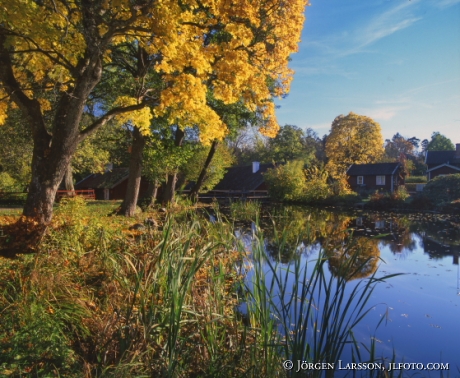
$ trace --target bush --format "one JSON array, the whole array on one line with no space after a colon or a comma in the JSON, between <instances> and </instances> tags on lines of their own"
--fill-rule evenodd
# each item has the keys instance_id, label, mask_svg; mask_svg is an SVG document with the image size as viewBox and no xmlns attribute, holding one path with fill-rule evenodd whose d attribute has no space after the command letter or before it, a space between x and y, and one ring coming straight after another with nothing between
<instances>
[{"instance_id":1,"label":"bush","mask_svg":"<svg viewBox=\"0 0 460 378\"><path fill-rule=\"evenodd\" d=\"M424 193L434 204L438 205L447 202L451 202L460 199L460 174L452 174L454 175L440 176L436 177L427 184L424 189Z\"/></svg>"},{"instance_id":2,"label":"bush","mask_svg":"<svg viewBox=\"0 0 460 378\"><path fill-rule=\"evenodd\" d=\"M265 174L265 179L269 187L269 193L272 198L283 201L314 202L328 198L332 193L331 187L327 184L328 173L317 168L304 170L304 165L302 161L289 162L285 165L281 165L269 170Z\"/></svg>"},{"instance_id":3,"label":"bush","mask_svg":"<svg viewBox=\"0 0 460 378\"><path fill-rule=\"evenodd\" d=\"M393 207L404 207L406 199L408 199L409 195L405 188L399 188L399 190L392 193L375 191L375 193L370 196L370 203L371 207L384 210Z\"/></svg>"},{"instance_id":4,"label":"bush","mask_svg":"<svg viewBox=\"0 0 460 378\"><path fill-rule=\"evenodd\" d=\"M410 176L405 178L405 183L426 183L427 181L427 180L426 176Z\"/></svg>"},{"instance_id":5,"label":"bush","mask_svg":"<svg viewBox=\"0 0 460 378\"><path fill-rule=\"evenodd\" d=\"M434 205L430 198L429 198L423 193L417 193L416 195L411 198L410 206L414 209L420 210L424 210L432 208Z\"/></svg>"},{"instance_id":6,"label":"bush","mask_svg":"<svg viewBox=\"0 0 460 378\"><path fill-rule=\"evenodd\" d=\"M404 201L408 198L410 197L410 196L406 188L402 186L400 187L399 187L397 191L393 192L392 195L391 195L394 200L400 201Z\"/></svg>"},{"instance_id":7,"label":"bush","mask_svg":"<svg viewBox=\"0 0 460 378\"><path fill-rule=\"evenodd\" d=\"M303 162L299 161L293 161L283 165L279 165L272 169L267 170L264 176L269 188L269 195L273 198L282 201L302 201L306 189L304 173L303 172Z\"/></svg>"}]
</instances>

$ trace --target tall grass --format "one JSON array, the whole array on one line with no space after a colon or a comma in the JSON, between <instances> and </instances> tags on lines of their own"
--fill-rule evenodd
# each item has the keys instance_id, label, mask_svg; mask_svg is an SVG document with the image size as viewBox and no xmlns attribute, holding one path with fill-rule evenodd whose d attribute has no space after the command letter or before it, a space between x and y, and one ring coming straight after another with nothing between
<instances>
[{"instance_id":1,"label":"tall grass","mask_svg":"<svg viewBox=\"0 0 460 378\"><path fill-rule=\"evenodd\" d=\"M232 219L237 220L254 220L259 216L261 207L260 203L256 201L238 200L230 203L230 212Z\"/></svg>"},{"instance_id":2,"label":"tall grass","mask_svg":"<svg viewBox=\"0 0 460 378\"><path fill-rule=\"evenodd\" d=\"M38 254L0 261L0 376L28 377L47 376L87 377L286 377L282 363L285 359L334 362L349 344L357 353L361 353L352 337L352 328L366 316L373 285L381 281L374 276L349 290L345 279L330 277L326 274L324 254L309 270L298 259L288 265L273 262L266 254L263 235L256 226L253 237L251 283L245 293L242 275L234 268L247 258L248 251L236 237L232 225L224 221L218 212L215 222L209 222L190 211L165 219L160 230L127 231L127 225L115 217L97 216L82 203L70 202L57 212L55 223L42 243ZM284 250L287 237L285 233L276 234L280 252ZM243 300L247 301L247 314L242 314L237 309Z\"/></svg>"},{"instance_id":3,"label":"tall grass","mask_svg":"<svg viewBox=\"0 0 460 378\"><path fill-rule=\"evenodd\" d=\"M221 222L213 224L202 219L198 222L189 211L179 224L175 218L166 219L161 230L128 231L115 217L92 217L84 204L73 202L63 206L36 255L21 256L16 260L1 260L0 265L0 376L49 376L60 375L68 377L148 377L152 376L173 377L199 376L208 377L244 376L244 367L248 364L247 349L252 340L235 310L238 300L235 288L241 279L234 268L234 263L241 258L235 247L231 226Z\"/></svg>"}]
</instances>

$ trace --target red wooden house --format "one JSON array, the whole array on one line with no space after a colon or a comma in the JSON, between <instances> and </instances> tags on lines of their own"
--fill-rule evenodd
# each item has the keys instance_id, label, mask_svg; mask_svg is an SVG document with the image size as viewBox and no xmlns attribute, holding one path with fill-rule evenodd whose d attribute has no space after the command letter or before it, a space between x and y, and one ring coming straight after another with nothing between
<instances>
[{"instance_id":1,"label":"red wooden house","mask_svg":"<svg viewBox=\"0 0 460 378\"><path fill-rule=\"evenodd\" d=\"M95 189L96 199L99 200L117 200L124 199L126 194L129 172L128 168L113 168L103 173L91 174L75 185L75 190L91 189ZM146 193L148 185L148 181L142 177L139 192L139 199Z\"/></svg>"},{"instance_id":2,"label":"red wooden house","mask_svg":"<svg viewBox=\"0 0 460 378\"><path fill-rule=\"evenodd\" d=\"M267 196L267 186L264 180L263 174L270 168L274 167L272 163L262 164L258 162L254 162L249 166L238 166L229 168L223 178L207 195L218 197L225 196L245 197L250 196Z\"/></svg>"},{"instance_id":3,"label":"red wooden house","mask_svg":"<svg viewBox=\"0 0 460 378\"><path fill-rule=\"evenodd\" d=\"M382 190L390 192L394 192L399 186L404 185L404 178L401 172L401 163L376 163L374 164L352 164L349 168L346 173L348 177L348 183L353 190L358 192L364 190Z\"/></svg>"},{"instance_id":4,"label":"red wooden house","mask_svg":"<svg viewBox=\"0 0 460 378\"><path fill-rule=\"evenodd\" d=\"M427 166L427 179L430 180L438 176L460 173L460 142L456 146L456 150L450 151L427 151L425 159L425 163Z\"/></svg>"}]
</instances>

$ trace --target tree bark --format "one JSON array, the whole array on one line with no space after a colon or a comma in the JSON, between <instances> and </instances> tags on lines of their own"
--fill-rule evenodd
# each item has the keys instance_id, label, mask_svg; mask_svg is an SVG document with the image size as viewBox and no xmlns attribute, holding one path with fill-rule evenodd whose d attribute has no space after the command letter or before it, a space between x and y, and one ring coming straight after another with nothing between
<instances>
[{"instance_id":1,"label":"tree bark","mask_svg":"<svg viewBox=\"0 0 460 378\"><path fill-rule=\"evenodd\" d=\"M189 196L192 200L192 201L196 202L198 198L198 194L203 184L206 174L214 156L217 149L218 144L218 140L214 140L212 144L206 160L198 178L197 181L191 191L189 195Z\"/></svg>"},{"instance_id":2,"label":"tree bark","mask_svg":"<svg viewBox=\"0 0 460 378\"><path fill-rule=\"evenodd\" d=\"M164 186L164 190L162 194L162 204L165 205L169 203L173 203L174 201L176 184L177 182L177 171L172 174L168 174L166 183ZM175 133L175 146L179 148L181 147L185 136L185 133L178 126Z\"/></svg>"},{"instance_id":3,"label":"tree bark","mask_svg":"<svg viewBox=\"0 0 460 378\"><path fill-rule=\"evenodd\" d=\"M145 139L138 128L134 126L133 133L133 141L129 169L129 175L126 195L121 207L121 213L127 217L131 217L135 215L141 179L142 169L142 157L145 144Z\"/></svg>"},{"instance_id":4,"label":"tree bark","mask_svg":"<svg viewBox=\"0 0 460 378\"><path fill-rule=\"evenodd\" d=\"M65 190L71 192L72 196L73 195L75 190L74 188L73 179L73 175L72 166L69 164L64 175L64 179L63 180L65 188Z\"/></svg>"},{"instance_id":5,"label":"tree bark","mask_svg":"<svg viewBox=\"0 0 460 378\"><path fill-rule=\"evenodd\" d=\"M158 185L158 180L154 180L150 182L149 182L146 194L145 196L146 206L149 207L153 206L155 203L158 191L159 183Z\"/></svg>"}]
</instances>

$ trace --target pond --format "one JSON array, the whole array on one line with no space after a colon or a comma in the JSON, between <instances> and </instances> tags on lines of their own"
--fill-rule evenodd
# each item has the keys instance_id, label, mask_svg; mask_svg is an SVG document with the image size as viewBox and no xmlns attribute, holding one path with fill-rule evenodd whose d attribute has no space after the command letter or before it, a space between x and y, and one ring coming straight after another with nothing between
<instances>
[{"instance_id":1,"label":"pond","mask_svg":"<svg viewBox=\"0 0 460 378\"><path fill-rule=\"evenodd\" d=\"M422 376L460 376L460 360L458 356L460 349L460 274L459 267L460 245L460 223L457 217L446 215L418 214L402 215L383 213L362 213L346 214L302 207L270 208L270 214L261 215L259 226L240 226L236 234L245 244L247 249L251 251L254 232L260 226L262 233L264 249L269 258L265 263L266 279L271 280L274 274L267 266L278 263L277 270L292 271L296 261L301 266L313 266L322 252L328 257L325 272L327 276L340 274L340 262L350 257L350 251L360 251L356 264L358 268L352 275L346 277L348 295L359 282L367 280L373 273L377 277L402 273L377 284L366 306L371 309L365 317L354 329L355 340L365 348L373 343L375 347L375 356L384 361L424 364L439 363L449 364L450 370L442 375L442 372L417 372ZM347 347L341 357L343 367L352 360L351 353ZM247 269L247 281L251 282L254 269ZM286 281L293 285L293 273L285 273L292 276ZM415 374L417 369L408 373Z\"/></svg>"}]
</instances>

